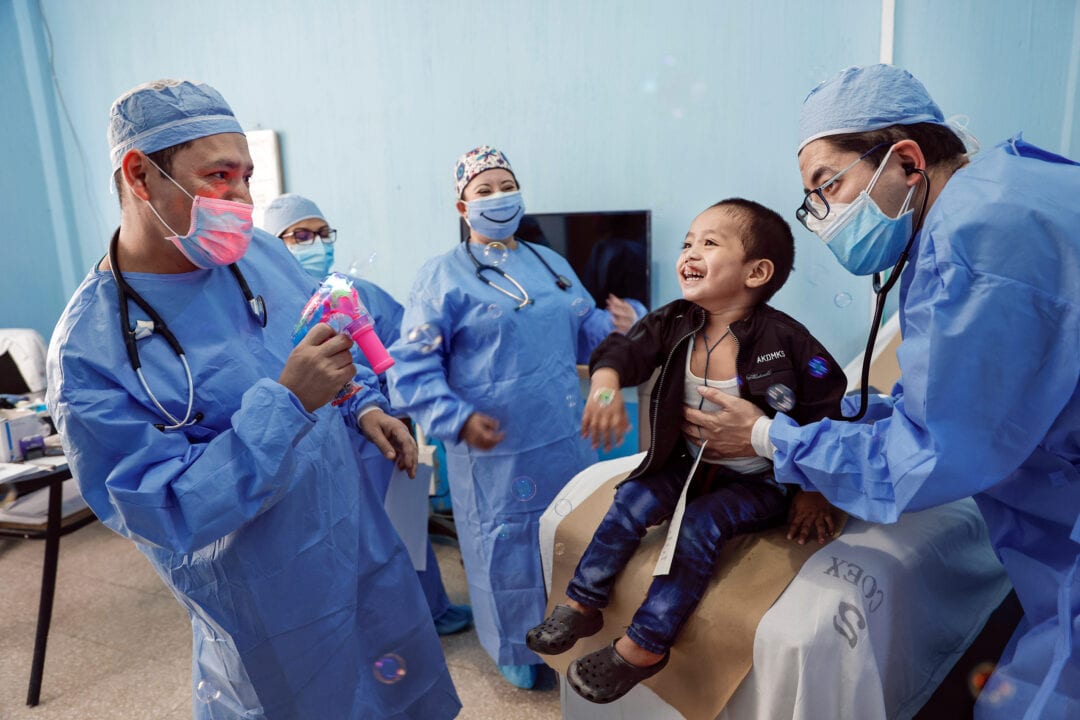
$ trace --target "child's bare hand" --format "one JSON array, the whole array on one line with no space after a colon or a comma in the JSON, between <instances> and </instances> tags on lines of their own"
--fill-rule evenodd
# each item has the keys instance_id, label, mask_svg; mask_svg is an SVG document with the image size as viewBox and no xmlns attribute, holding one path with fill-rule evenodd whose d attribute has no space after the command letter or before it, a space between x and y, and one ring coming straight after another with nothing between
<instances>
[{"instance_id":1,"label":"child's bare hand","mask_svg":"<svg viewBox=\"0 0 1080 720\"><path fill-rule=\"evenodd\" d=\"M821 493L804 491L799 491L792 500L788 515L789 526L787 538L796 540L800 544L804 544L810 535L816 531L818 544L823 544L835 535L839 511L828 502Z\"/></svg>"},{"instance_id":2,"label":"child's bare hand","mask_svg":"<svg viewBox=\"0 0 1080 720\"><path fill-rule=\"evenodd\" d=\"M590 391L583 415L581 433L582 438L591 438L592 448L597 449L602 443L606 452L621 443L630 425L619 387L598 387L594 384Z\"/></svg>"}]
</instances>

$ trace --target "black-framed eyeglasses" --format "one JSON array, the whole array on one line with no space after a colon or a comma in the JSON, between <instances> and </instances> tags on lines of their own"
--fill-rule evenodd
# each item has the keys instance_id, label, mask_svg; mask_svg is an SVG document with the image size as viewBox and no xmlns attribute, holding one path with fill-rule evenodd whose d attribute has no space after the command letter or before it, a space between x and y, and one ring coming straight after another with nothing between
<instances>
[{"instance_id":1,"label":"black-framed eyeglasses","mask_svg":"<svg viewBox=\"0 0 1080 720\"><path fill-rule=\"evenodd\" d=\"M837 181L842 176L876 151L889 143L883 142L876 145L865 152L845 168L834 175L824 183L806 193L803 201L795 212L796 218L809 230L814 231L808 224L806 217L810 216L819 220L824 220L830 212L830 206L824 195L823 191Z\"/></svg>"},{"instance_id":2,"label":"black-framed eyeglasses","mask_svg":"<svg viewBox=\"0 0 1080 720\"><path fill-rule=\"evenodd\" d=\"M282 234L282 238L291 238L299 245L311 245L318 236L324 244L331 244L335 242L336 238L336 230L328 227L323 227L317 231L313 231L306 229L298 229L288 233Z\"/></svg>"}]
</instances>

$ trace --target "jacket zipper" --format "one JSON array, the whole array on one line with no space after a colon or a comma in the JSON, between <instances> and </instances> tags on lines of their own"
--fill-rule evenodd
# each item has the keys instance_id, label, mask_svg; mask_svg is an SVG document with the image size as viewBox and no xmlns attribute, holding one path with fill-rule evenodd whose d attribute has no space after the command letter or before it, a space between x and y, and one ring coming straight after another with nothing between
<instances>
[{"instance_id":1,"label":"jacket zipper","mask_svg":"<svg viewBox=\"0 0 1080 720\"><path fill-rule=\"evenodd\" d=\"M693 329L677 341L670 351L661 369L661 373L658 379L655 392L658 399L662 397L663 383L671 360L675 352L681 344L700 330L704 326L705 318L703 317L698 327ZM651 434L649 451L644 462L640 467L642 471L649 466L654 452L656 441L656 425L659 402L651 408L650 425ZM635 477L637 473L628 475L627 479Z\"/></svg>"},{"instance_id":2,"label":"jacket zipper","mask_svg":"<svg viewBox=\"0 0 1080 720\"><path fill-rule=\"evenodd\" d=\"M740 379L741 375L739 363L739 359L741 352L741 344L738 337L734 332L731 325L729 324L728 329L736 344L737 349L736 352L736 376L737 386L740 398L743 398L743 384Z\"/></svg>"}]
</instances>

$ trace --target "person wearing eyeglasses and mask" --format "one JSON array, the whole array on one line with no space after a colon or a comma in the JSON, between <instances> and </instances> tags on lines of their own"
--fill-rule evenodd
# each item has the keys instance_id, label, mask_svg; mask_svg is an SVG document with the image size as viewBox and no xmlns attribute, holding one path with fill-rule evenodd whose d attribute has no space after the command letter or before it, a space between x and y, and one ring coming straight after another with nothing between
<instances>
[{"instance_id":1,"label":"person wearing eyeglasses and mask","mask_svg":"<svg viewBox=\"0 0 1080 720\"><path fill-rule=\"evenodd\" d=\"M846 399L848 422L828 420L799 427L781 413L768 422L745 403L702 391L724 409L713 415L688 410L686 424L697 427L726 457L750 450L773 459L778 480L823 493L833 504L863 519L892 523L901 514L973 495L1025 613L975 706L976 719L1080 717L1080 339L1080 165L1015 136L968 161L964 145L920 82L899 67L877 65L848 69L813 90L804 102L800 119L799 165L806 194L797 216L827 243L842 265L856 275L892 272L887 282L874 281L879 294L898 284L902 341L897 352L901 379L890 395Z\"/></svg>"},{"instance_id":2,"label":"person wearing eyeglasses and mask","mask_svg":"<svg viewBox=\"0 0 1080 720\"><path fill-rule=\"evenodd\" d=\"M263 216L263 228L281 239L313 281L320 282L330 273L334 260L334 246L337 231L331 227L320 209L312 200L298 194L290 193L278 196L267 207ZM434 552L429 540L427 549L426 570L417 573L437 631L441 635L456 634L472 626L472 612L469 605L452 605L446 592ZM390 294L374 283L359 277L350 277L362 303L371 315L376 334L386 348L398 339L404 309ZM382 496L386 496L394 466L377 448L369 444L362 453L361 460L366 476L373 481ZM363 352L355 352L354 358L358 363L369 364ZM389 400L384 376L379 376L380 389Z\"/></svg>"},{"instance_id":3,"label":"person wearing eyeglasses and mask","mask_svg":"<svg viewBox=\"0 0 1080 720\"><path fill-rule=\"evenodd\" d=\"M508 681L521 688L534 688L542 660L524 644L525 632L543 619L546 601L539 547L539 517L566 482L596 459L596 453L578 434L583 408L576 363L585 362L594 346L615 329L611 314L598 308L565 259L552 250L514 238L525 209L517 178L503 152L483 145L460 156L455 168L456 209L470 227L469 239L422 265L407 301L401 337L389 350L397 363L388 372L392 404L445 444L452 505L478 634L482 645Z\"/></svg>"},{"instance_id":4,"label":"person wearing eyeglasses and mask","mask_svg":"<svg viewBox=\"0 0 1080 720\"><path fill-rule=\"evenodd\" d=\"M293 193L286 193L275 198L267 207L263 216L263 229L281 239L289 251L316 283L322 282L331 271L334 265L337 230L331 227L316 204L306 197ZM350 277L361 301L371 314L377 336L387 349L399 336L403 308L390 294L374 283L360 277ZM386 396L386 381L380 375L380 388ZM362 352L355 356L362 363L368 363Z\"/></svg>"},{"instance_id":5,"label":"person wearing eyeglasses and mask","mask_svg":"<svg viewBox=\"0 0 1080 720\"><path fill-rule=\"evenodd\" d=\"M454 718L460 708L416 574L375 492L367 482L358 482L361 433L393 455L409 434L388 414L370 369L352 366L351 339L319 324L294 348L290 335L313 286L280 241L252 227L249 182L253 167L244 133L223 97L208 85L182 80L161 80L137 87L119 97L110 111L109 141L122 218L107 253L76 290L54 332L48 358L48 405L82 496L105 525L135 542L192 619L194 717ZM332 403L345 382L355 379L364 389L336 408Z\"/></svg>"}]
</instances>

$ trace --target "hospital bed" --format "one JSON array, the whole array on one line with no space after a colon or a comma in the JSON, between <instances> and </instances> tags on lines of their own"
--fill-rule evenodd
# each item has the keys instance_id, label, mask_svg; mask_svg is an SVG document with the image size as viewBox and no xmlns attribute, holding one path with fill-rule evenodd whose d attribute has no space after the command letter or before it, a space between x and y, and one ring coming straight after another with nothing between
<instances>
[{"instance_id":1,"label":"hospital bed","mask_svg":"<svg viewBox=\"0 0 1080 720\"><path fill-rule=\"evenodd\" d=\"M910 719L922 707L1010 590L1009 581L991 549L984 523L972 500L968 499L924 511L904 514L895 525L876 525L850 518L841 535L811 556L758 624L753 644L753 666L716 720L755 720L759 718L792 718L796 720ZM540 534L544 572L550 589L555 532L570 506L576 506L614 476L629 471L641 461L643 454L599 462L578 474L553 501L541 519ZM562 681L561 698L565 720L674 720L685 717L643 684L617 702L600 706L582 699Z\"/></svg>"}]
</instances>

